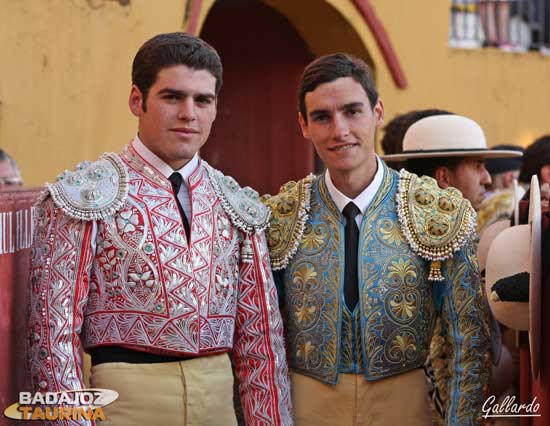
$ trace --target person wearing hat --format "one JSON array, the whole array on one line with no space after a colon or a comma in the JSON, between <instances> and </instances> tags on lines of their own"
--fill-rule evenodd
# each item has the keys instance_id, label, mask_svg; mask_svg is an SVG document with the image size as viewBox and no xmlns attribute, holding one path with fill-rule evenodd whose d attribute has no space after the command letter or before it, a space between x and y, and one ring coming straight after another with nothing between
<instances>
[{"instance_id":1,"label":"person wearing hat","mask_svg":"<svg viewBox=\"0 0 550 426\"><path fill-rule=\"evenodd\" d=\"M440 115L423 118L411 125L405 134L403 142L403 150L400 154L387 155L382 158L387 161L405 161L407 170L418 175L428 176L434 179L439 187L443 189L453 187L459 190L478 212L487 196L487 186L491 184L491 177L485 166L485 160L496 158L516 158L522 156L521 152L508 149L488 149L483 129L475 122L466 116L454 115ZM448 366L448 343L438 323L430 349L428 372L433 368L437 390L433 396L436 409L436 418L445 416L442 410L449 396L447 388ZM502 345L500 333L495 320L492 318L488 321L491 325L493 362L500 361ZM502 361L509 359L507 352Z\"/></svg>"},{"instance_id":2,"label":"person wearing hat","mask_svg":"<svg viewBox=\"0 0 550 426\"><path fill-rule=\"evenodd\" d=\"M401 153L403 149L403 139L406 132L411 125L417 121L426 117L437 115L452 114L452 112L439 109L425 109L421 110L413 110L402 114L396 115L393 119L389 121L383 129L384 135L379 142L385 155ZM404 167L404 163L400 162L393 162L389 164L394 170L399 170Z\"/></svg>"},{"instance_id":3,"label":"person wearing hat","mask_svg":"<svg viewBox=\"0 0 550 426\"><path fill-rule=\"evenodd\" d=\"M492 180L491 189L495 191L502 190L511 190L514 186L514 181L518 180L522 164L522 157L508 157L506 158L489 158L486 162L486 168L490 174ZM495 145L492 149L499 150L511 150L523 153L525 148L515 145L509 145L503 144L501 145Z\"/></svg>"},{"instance_id":4,"label":"person wearing hat","mask_svg":"<svg viewBox=\"0 0 550 426\"><path fill-rule=\"evenodd\" d=\"M445 189L451 187L459 189L464 197L470 201L475 210L479 209L486 195L486 186L491 184L491 177L485 166L485 160L493 158L508 158L521 157L522 153L514 150L506 149L489 149L482 129L476 122L466 117L452 114L432 116L424 118L411 125L404 136L402 153L382 156L386 162L401 161L406 161L406 169L412 173L433 177L437 182L439 187Z\"/></svg>"},{"instance_id":5,"label":"person wearing hat","mask_svg":"<svg viewBox=\"0 0 550 426\"><path fill-rule=\"evenodd\" d=\"M296 426L387 426L392 425L423 426L432 425L426 378L423 369L429 350L435 318L440 317L449 337L454 368L450 372L446 425L471 425L483 424L482 411L489 370L489 337L485 321L486 313L471 237L475 230L474 211L456 189L441 190L431 179L392 170L374 152L375 131L383 122L384 108L376 90L370 69L362 60L340 52L318 58L306 67L299 84L299 120L304 138L312 143L327 168L325 173L285 184L277 195L263 198L272 211L268 233L268 244L285 317L292 385L292 395Z\"/></svg>"},{"instance_id":6,"label":"person wearing hat","mask_svg":"<svg viewBox=\"0 0 550 426\"><path fill-rule=\"evenodd\" d=\"M486 168L491 176L491 184L487 187L488 191L485 199L478 210L477 221L477 226L478 234L480 234L492 224L498 221L511 218L517 203L525 193L524 189L516 184L519 176L522 163L522 157L508 157L506 158L490 158L486 160ZM523 153L523 148L515 145L495 145L494 150L511 150Z\"/></svg>"},{"instance_id":7,"label":"person wearing hat","mask_svg":"<svg viewBox=\"0 0 550 426\"><path fill-rule=\"evenodd\" d=\"M540 185L541 195L546 199L550 198L548 194L550 187L550 134L546 134L538 138L524 150L523 162L519 176L519 182L522 187L528 189L532 175L537 175Z\"/></svg>"}]
</instances>

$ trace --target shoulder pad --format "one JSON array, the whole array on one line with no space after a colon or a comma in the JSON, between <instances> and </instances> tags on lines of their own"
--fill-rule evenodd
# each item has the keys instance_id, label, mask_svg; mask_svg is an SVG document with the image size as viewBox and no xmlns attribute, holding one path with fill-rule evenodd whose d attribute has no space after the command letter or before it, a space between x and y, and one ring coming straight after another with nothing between
<instances>
[{"instance_id":1,"label":"shoulder pad","mask_svg":"<svg viewBox=\"0 0 550 426\"><path fill-rule=\"evenodd\" d=\"M54 184L46 184L47 190L52 197L56 205L67 215L79 220L98 220L114 214L122 208L127 197L128 189L128 174L125 166L115 153L105 153L95 162L86 161L78 164L74 171L66 171L60 174Z\"/></svg>"},{"instance_id":2,"label":"shoulder pad","mask_svg":"<svg viewBox=\"0 0 550 426\"><path fill-rule=\"evenodd\" d=\"M476 214L469 201L463 198L459 190L453 188L441 189L433 178L425 176L419 177L403 169L400 171L397 198L397 209L400 225L404 236L414 252L425 259L432 261L429 279L437 281L443 280L440 270L440 261L449 259L469 241L475 233Z\"/></svg>"},{"instance_id":3,"label":"shoulder pad","mask_svg":"<svg viewBox=\"0 0 550 426\"><path fill-rule=\"evenodd\" d=\"M495 194L490 197L482 204L477 213L477 230L478 234L491 224L502 219L509 219L512 215L514 206L513 193L505 191Z\"/></svg>"},{"instance_id":4,"label":"shoulder pad","mask_svg":"<svg viewBox=\"0 0 550 426\"><path fill-rule=\"evenodd\" d=\"M231 219L233 225L245 233L262 232L267 226L269 222L270 212L260 201L258 192L249 187L241 188L234 178L225 175L202 160L205 167L208 173L216 194L221 201L222 206Z\"/></svg>"},{"instance_id":5,"label":"shoulder pad","mask_svg":"<svg viewBox=\"0 0 550 426\"><path fill-rule=\"evenodd\" d=\"M305 225L307 221L310 207L310 198L312 185L315 179L315 175L311 174L305 178L297 182L291 181L282 186L279 193L274 196L266 195L262 196L262 201L271 209L272 213L270 224L267 234L267 240L273 270L277 270L284 269L296 252L304 231Z\"/></svg>"}]
</instances>

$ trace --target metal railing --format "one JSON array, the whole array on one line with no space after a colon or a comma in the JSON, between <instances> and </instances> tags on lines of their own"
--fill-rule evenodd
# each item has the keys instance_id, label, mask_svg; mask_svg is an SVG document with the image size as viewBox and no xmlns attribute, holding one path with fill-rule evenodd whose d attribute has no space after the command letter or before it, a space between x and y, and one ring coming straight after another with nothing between
<instances>
[{"instance_id":1,"label":"metal railing","mask_svg":"<svg viewBox=\"0 0 550 426\"><path fill-rule=\"evenodd\" d=\"M474 48L491 47L512 52L524 52L528 50L537 50L546 55L550 55L550 0L452 0L450 15L449 38L449 46L459 48Z\"/></svg>"}]
</instances>

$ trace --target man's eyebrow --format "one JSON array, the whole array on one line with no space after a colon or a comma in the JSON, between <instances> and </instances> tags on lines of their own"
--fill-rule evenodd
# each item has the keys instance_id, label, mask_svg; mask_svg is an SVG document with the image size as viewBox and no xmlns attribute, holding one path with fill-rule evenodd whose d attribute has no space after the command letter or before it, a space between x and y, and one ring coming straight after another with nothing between
<instances>
[{"instance_id":1,"label":"man's eyebrow","mask_svg":"<svg viewBox=\"0 0 550 426\"><path fill-rule=\"evenodd\" d=\"M327 109L316 109L318 110L314 110L309 113L309 116L313 118L320 115L327 114L329 113L329 110Z\"/></svg>"},{"instance_id":2,"label":"man's eyebrow","mask_svg":"<svg viewBox=\"0 0 550 426\"><path fill-rule=\"evenodd\" d=\"M162 88L158 93L160 96L168 94L169 95L174 95L182 97L188 96L188 93L184 91L176 89L170 88ZM201 97L209 99L215 99L216 95L213 93L206 92L208 93L198 93L194 95L195 99L197 97Z\"/></svg>"},{"instance_id":3,"label":"man's eyebrow","mask_svg":"<svg viewBox=\"0 0 550 426\"><path fill-rule=\"evenodd\" d=\"M173 95L177 95L182 96L186 95L186 92L179 90L171 88L163 88L157 93L160 95L168 94Z\"/></svg>"},{"instance_id":4,"label":"man's eyebrow","mask_svg":"<svg viewBox=\"0 0 550 426\"><path fill-rule=\"evenodd\" d=\"M340 110L344 110L354 108L362 107L364 106L364 102L359 101L357 102L353 102L347 103L338 108Z\"/></svg>"}]
</instances>

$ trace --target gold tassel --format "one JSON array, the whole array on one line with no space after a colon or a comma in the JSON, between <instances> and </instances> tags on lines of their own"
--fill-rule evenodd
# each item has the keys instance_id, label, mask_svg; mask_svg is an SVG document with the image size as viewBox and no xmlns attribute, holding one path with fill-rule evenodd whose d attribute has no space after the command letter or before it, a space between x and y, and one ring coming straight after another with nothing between
<instances>
[{"instance_id":1,"label":"gold tassel","mask_svg":"<svg viewBox=\"0 0 550 426\"><path fill-rule=\"evenodd\" d=\"M444 278L441 272L441 262L438 260L432 260L430 264L430 270L428 278L429 281L442 281L445 279Z\"/></svg>"}]
</instances>

